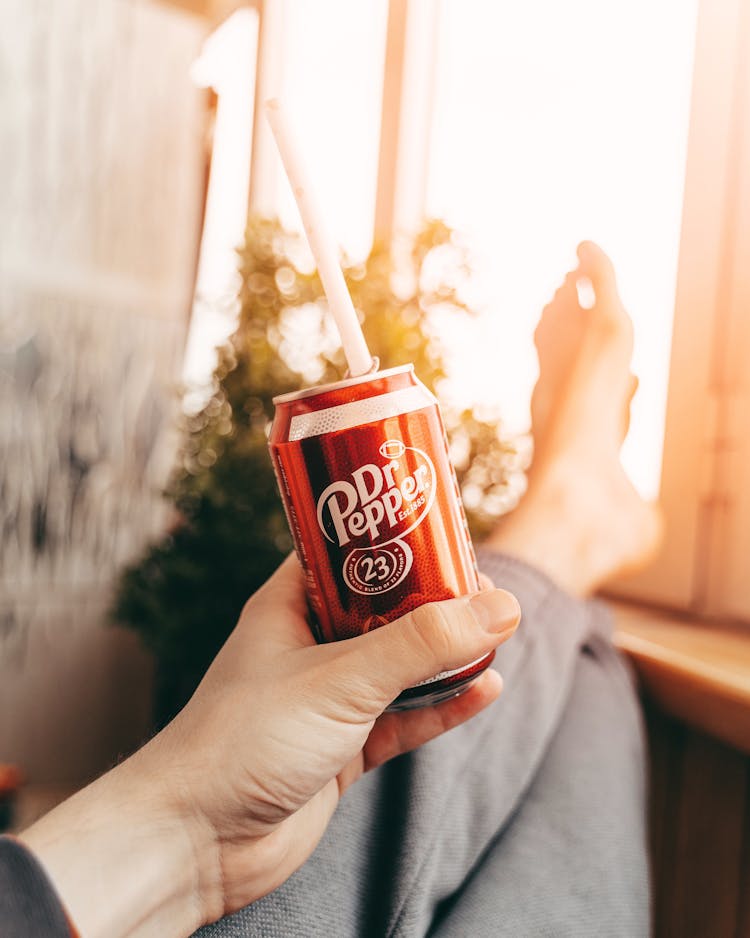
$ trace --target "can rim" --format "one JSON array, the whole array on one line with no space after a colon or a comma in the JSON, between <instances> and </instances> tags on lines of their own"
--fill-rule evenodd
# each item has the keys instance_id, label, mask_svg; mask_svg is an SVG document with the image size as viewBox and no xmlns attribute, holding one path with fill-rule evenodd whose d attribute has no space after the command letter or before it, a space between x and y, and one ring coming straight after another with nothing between
<instances>
[{"instance_id":1,"label":"can rim","mask_svg":"<svg viewBox=\"0 0 750 938\"><path fill-rule=\"evenodd\" d=\"M412 363L392 368L368 373L364 375L345 379L323 385L275 396L272 400L275 405L291 402L300 399L336 390L403 373L413 372L414 367Z\"/></svg>"}]
</instances>

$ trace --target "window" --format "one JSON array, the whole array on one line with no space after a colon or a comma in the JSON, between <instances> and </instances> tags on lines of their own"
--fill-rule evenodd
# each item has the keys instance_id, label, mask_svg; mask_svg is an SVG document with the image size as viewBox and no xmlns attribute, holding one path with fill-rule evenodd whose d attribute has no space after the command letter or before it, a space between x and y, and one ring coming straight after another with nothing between
<instances>
[{"instance_id":1,"label":"window","mask_svg":"<svg viewBox=\"0 0 750 938\"><path fill-rule=\"evenodd\" d=\"M469 337L458 356L473 363L460 380L473 399L496 399L517 427L523 426L535 369L530 337L538 312L573 259L573 244L583 236L598 239L614 258L623 296L637 327L634 367L642 378L624 458L631 477L645 496L660 496L668 525L664 549L649 570L612 589L640 599L722 617L750 618L750 495L742 481L750 475L750 401L745 360L750 350L748 259L750 250L750 8L740 0L613 4L576 0L563 6L540 0L521 5L442 1L435 81L435 109L426 208L468 231L484 256L478 288L489 310L482 324L494 369L476 367L477 336Z\"/></svg>"},{"instance_id":2,"label":"window","mask_svg":"<svg viewBox=\"0 0 750 938\"><path fill-rule=\"evenodd\" d=\"M353 258L365 257L371 247L374 218L387 8L387 0L373 0L355 5L347 0L318 0L313 4L279 0L263 9L270 14L262 40L270 45L263 77L263 100L281 94L307 151L306 156L323 205L331 212L330 225L346 253ZM287 228L303 231L290 187L281 166L264 118L256 130L265 150L260 168L261 178L254 180L255 209L278 216Z\"/></svg>"},{"instance_id":3,"label":"window","mask_svg":"<svg viewBox=\"0 0 750 938\"><path fill-rule=\"evenodd\" d=\"M720 617L750 618L750 578L747 574L747 530L750 523L750 507L743 482L750 472L746 429L750 420L745 359L750 351L747 317L748 284L746 271L750 246L749 95L750 10L742 0L701 0L698 19L690 126L661 482L661 498L667 522L666 546L654 565L630 585L636 594L673 606Z\"/></svg>"},{"instance_id":4,"label":"window","mask_svg":"<svg viewBox=\"0 0 750 938\"><path fill-rule=\"evenodd\" d=\"M742 0L638 0L617 4L581 0L494 4L478 0L370 0L356 5L340 0L306 4L276 0L258 4L260 23L255 102L282 91L310 150L310 162L341 243L350 256L362 256L369 247L373 225L384 235L427 214L439 214L468 235L480 262L473 297L485 310L474 335L456 336L456 396L498 404L508 427L525 429L536 364L530 337L540 311L573 261L576 241L591 236L613 256L624 300L636 324L635 368L641 381L623 461L643 496L661 498L669 531L663 552L649 571L616 588L640 599L717 615L750 618L750 493L742 480L750 475L750 396L745 359L750 351L750 75L750 6ZM300 227L265 121L254 120L249 204Z\"/></svg>"},{"instance_id":5,"label":"window","mask_svg":"<svg viewBox=\"0 0 750 938\"><path fill-rule=\"evenodd\" d=\"M427 212L445 217L469 236L479 251L482 276L479 288L485 312L476 329L487 338L470 335L460 351L460 380L470 398L499 401L501 413L517 429L525 429L536 364L531 338L539 313L573 263L576 243L586 237L598 241L615 261L622 295L636 326L635 370L641 379L623 459L641 494L654 499L658 494L683 189L697 0L633 0L626 4L603 4L594 0L531 0L523 4L488 4L478 0L443 0L427 205Z\"/></svg>"},{"instance_id":6,"label":"window","mask_svg":"<svg viewBox=\"0 0 750 938\"><path fill-rule=\"evenodd\" d=\"M190 328L182 377L188 389L184 406L189 410L202 406L216 361L215 350L232 332L236 324L237 248L243 240L249 202L254 212L279 217L287 229L302 231L302 225L262 109L267 98L282 95L304 142L310 167L342 247L352 258L365 257L371 247L375 204L387 0L375 0L359 8L344 0L320 0L312 5L289 0L276 0L253 8L238 9L209 36L193 69L193 81L216 94L206 208Z\"/></svg>"},{"instance_id":7,"label":"window","mask_svg":"<svg viewBox=\"0 0 750 938\"><path fill-rule=\"evenodd\" d=\"M258 14L256 10L242 9L235 12L204 42L200 56L193 65L192 78L196 86L212 90L216 97L213 117L210 167L190 329L184 357L182 376L188 390L185 402L186 409L199 409L205 398L205 390L216 363L215 348L222 343L233 330L237 313L236 294L238 280L236 250L243 238L246 221L249 183L258 36Z\"/></svg>"}]
</instances>

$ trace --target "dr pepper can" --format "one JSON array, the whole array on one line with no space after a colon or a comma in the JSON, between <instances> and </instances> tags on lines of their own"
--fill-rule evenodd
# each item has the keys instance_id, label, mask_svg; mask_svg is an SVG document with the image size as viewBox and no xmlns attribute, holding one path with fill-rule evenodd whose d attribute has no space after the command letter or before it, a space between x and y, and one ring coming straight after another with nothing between
<instances>
[{"instance_id":1,"label":"dr pepper can","mask_svg":"<svg viewBox=\"0 0 750 938\"><path fill-rule=\"evenodd\" d=\"M315 636L320 643L354 637L397 618L424 603L472 593L479 589L476 563L437 400L416 377L410 364L274 398L276 408L269 444L277 480L305 580ZM406 709L435 703L463 691L492 661L494 652L460 669L442 673L403 692L389 709Z\"/></svg>"}]
</instances>

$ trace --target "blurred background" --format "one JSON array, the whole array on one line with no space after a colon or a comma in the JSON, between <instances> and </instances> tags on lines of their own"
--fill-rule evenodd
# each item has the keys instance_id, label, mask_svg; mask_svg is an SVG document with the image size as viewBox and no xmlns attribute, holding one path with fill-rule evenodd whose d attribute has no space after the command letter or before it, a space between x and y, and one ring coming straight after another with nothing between
<instances>
[{"instance_id":1,"label":"blurred background","mask_svg":"<svg viewBox=\"0 0 750 938\"><path fill-rule=\"evenodd\" d=\"M639 492L663 505L668 530L664 548L647 572L610 586L622 615L621 644L637 664L644 685L654 749L655 863L662 870L656 920L661 934L750 935L750 904L740 885L750 877L750 647L745 624L750 618L750 449L747 359L750 346L750 5L746 0L528 0L523 4L477 0L247 0L41 0L5 0L0 54L0 762L18 766L46 804L129 752L184 699L230 628L239 603L289 549L264 450L272 394L336 376L340 363L294 203L260 107L269 96L282 95L289 106L344 256L350 286L383 361L413 360L445 405L465 499L477 536L518 501L524 490L530 393L537 373L532 338L539 313L574 260L577 241L592 237L610 253L636 330L634 369L641 382L622 459ZM715 883L714 899L691 908L691 880ZM710 829L685 826L697 814L713 819Z\"/></svg>"}]
</instances>

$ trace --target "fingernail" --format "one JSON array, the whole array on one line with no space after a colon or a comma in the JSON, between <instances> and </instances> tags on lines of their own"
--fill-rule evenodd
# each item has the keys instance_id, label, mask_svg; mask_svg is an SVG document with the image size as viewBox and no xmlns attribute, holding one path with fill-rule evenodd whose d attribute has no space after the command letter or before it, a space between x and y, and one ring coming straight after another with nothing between
<instances>
[{"instance_id":1,"label":"fingernail","mask_svg":"<svg viewBox=\"0 0 750 938\"><path fill-rule=\"evenodd\" d=\"M470 599L470 607L480 625L488 632L498 634L514 630L519 623L521 612L520 607L515 597L509 592L502 590L482 591Z\"/></svg>"}]
</instances>

